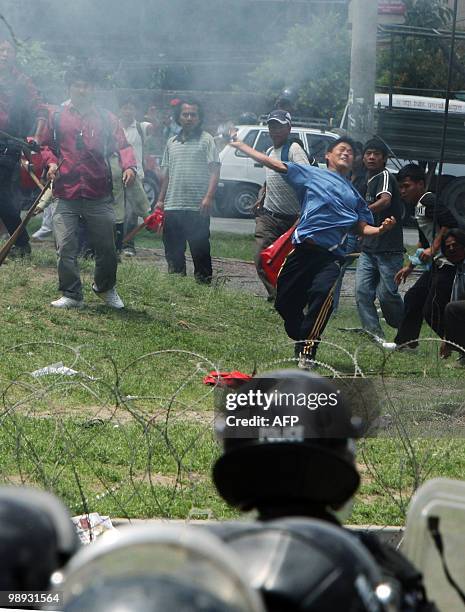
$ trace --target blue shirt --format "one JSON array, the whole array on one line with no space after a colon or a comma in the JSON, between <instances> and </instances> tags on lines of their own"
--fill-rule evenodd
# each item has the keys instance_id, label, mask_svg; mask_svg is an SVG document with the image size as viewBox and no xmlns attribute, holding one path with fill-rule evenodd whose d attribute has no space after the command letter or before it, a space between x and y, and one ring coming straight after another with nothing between
<instances>
[{"instance_id":1,"label":"blue shirt","mask_svg":"<svg viewBox=\"0 0 465 612\"><path fill-rule=\"evenodd\" d=\"M367 204L348 179L335 172L310 166L293 163L286 163L288 170L283 176L289 184L293 186L297 193L301 203L301 215L293 237L293 243L298 244L308 239L339 256L345 256L343 245L349 230L353 225L360 221L373 225L373 216Z\"/></svg>"}]
</instances>

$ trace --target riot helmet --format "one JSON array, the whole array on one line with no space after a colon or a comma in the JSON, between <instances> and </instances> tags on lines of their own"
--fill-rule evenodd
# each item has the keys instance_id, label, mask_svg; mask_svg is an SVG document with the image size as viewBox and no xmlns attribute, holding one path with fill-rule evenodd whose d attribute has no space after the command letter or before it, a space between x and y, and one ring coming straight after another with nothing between
<instances>
[{"instance_id":1,"label":"riot helmet","mask_svg":"<svg viewBox=\"0 0 465 612\"><path fill-rule=\"evenodd\" d=\"M268 612L333 612L337 610L352 612L380 612L392 607L396 592L389 584L383 583L381 573L374 559L357 538L341 528L315 519L293 518L262 523L229 523L214 525L208 528L220 537L242 558L247 560L246 569L250 584L261 593Z\"/></svg>"},{"instance_id":2,"label":"riot helmet","mask_svg":"<svg viewBox=\"0 0 465 612\"><path fill-rule=\"evenodd\" d=\"M56 590L63 592L65 612L158 612L174 611L179 612L264 612L260 598L249 586L240 568L240 562L232 551L213 535L188 526L159 525L155 526L132 526L108 532L73 558L63 573L57 573L52 581Z\"/></svg>"},{"instance_id":3,"label":"riot helmet","mask_svg":"<svg viewBox=\"0 0 465 612\"><path fill-rule=\"evenodd\" d=\"M79 547L79 541L69 513L62 503L52 494L31 488L7 486L0 488L0 591L41 591L48 589L50 575L64 565Z\"/></svg>"},{"instance_id":4,"label":"riot helmet","mask_svg":"<svg viewBox=\"0 0 465 612\"><path fill-rule=\"evenodd\" d=\"M341 505L351 498L359 486L360 479L355 464L355 446L353 440L363 434L368 427L365 416L352 414L343 382L319 376L313 373L288 369L268 372L254 378L235 391L226 394L223 409L216 415L215 424L216 431L223 444L223 453L213 467L213 480L221 497L230 504L243 510L258 508L279 502L333 505Z\"/></svg>"},{"instance_id":5,"label":"riot helmet","mask_svg":"<svg viewBox=\"0 0 465 612\"><path fill-rule=\"evenodd\" d=\"M245 111L240 114L238 118L237 124L240 125L254 125L258 123L258 116L254 113L250 111Z\"/></svg>"}]
</instances>

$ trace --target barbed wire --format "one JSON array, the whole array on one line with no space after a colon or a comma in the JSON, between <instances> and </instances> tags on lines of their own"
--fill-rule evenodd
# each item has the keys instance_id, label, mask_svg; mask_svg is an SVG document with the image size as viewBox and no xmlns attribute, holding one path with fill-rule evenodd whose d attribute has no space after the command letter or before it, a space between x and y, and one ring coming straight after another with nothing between
<instances>
[{"instance_id":1,"label":"barbed wire","mask_svg":"<svg viewBox=\"0 0 465 612\"><path fill-rule=\"evenodd\" d=\"M215 496L210 484L211 468L221 449L214 438L215 409L221 401L221 388L204 385L203 378L211 372L220 373L220 364L201 354L185 350L169 349L149 352L122 366L110 355L96 363L89 362L84 353L85 345L75 347L52 341L21 343L2 350L9 370L20 374L0 376L0 438L2 442L1 480L5 483L35 485L59 495L75 515L95 511L129 519L137 517L183 518L194 512L219 517L230 512ZM396 354L381 350L377 372L363 372L359 354L363 344L351 352L336 343L322 340L319 352L327 358L315 361L319 373L336 379L339 384L353 385L352 394L358 395L357 408L370 425L369 435L388 441L399 457L395 474L385 469L383 454L378 452L371 436L358 443L366 474L403 515L411 495L425 479L434 473L438 460L456 451L458 438L465 432L465 382L462 377L451 378L437 358L439 339L425 338L421 342L422 376L401 377L393 360ZM270 343L270 360L252 365L257 373L295 366L297 361L288 357L292 342ZM430 444L432 437L441 439L441 444Z\"/></svg>"}]
</instances>

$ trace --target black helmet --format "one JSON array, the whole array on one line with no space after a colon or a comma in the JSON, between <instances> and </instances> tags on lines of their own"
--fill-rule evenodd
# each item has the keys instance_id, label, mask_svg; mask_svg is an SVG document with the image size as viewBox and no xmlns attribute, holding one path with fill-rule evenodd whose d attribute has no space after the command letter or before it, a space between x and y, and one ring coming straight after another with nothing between
<instances>
[{"instance_id":1,"label":"black helmet","mask_svg":"<svg viewBox=\"0 0 465 612\"><path fill-rule=\"evenodd\" d=\"M130 526L107 532L93 544L84 548L72 559L63 573L56 573L53 582L55 589L63 592L64 612L118 612L122 610L132 612L264 612L262 601L249 585L239 559L223 542L213 535L186 525Z\"/></svg>"},{"instance_id":2,"label":"black helmet","mask_svg":"<svg viewBox=\"0 0 465 612\"><path fill-rule=\"evenodd\" d=\"M355 417L351 413L347 399L350 395L346 390L346 379L333 380L298 370L278 370L257 376L234 392L226 394L223 412L217 416L215 424L218 436L222 439L224 452L213 467L213 479L218 491L225 501L244 510L260 507L269 502L285 501L289 503L300 502L329 505L342 504L352 497L359 485L360 478L355 466L353 438L359 437L368 427L365 415ZM259 395L270 403L266 409L257 405ZM291 419L298 418L298 424L291 425ZM294 403L286 399L291 397L295 399ZM242 426L247 422L250 426Z\"/></svg>"},{"instance_id":3,"label":"black helmet","mask_svg":"<svg viewBox=\"0 0 465 612\"><path fill-rule=\"evenodd\" d=\"M255 113L248 111L240 114L239 118L237 123L240 125L254 125L258 123L258 117Z\"/></svg>"},{"instance_id":4,"label":"black helmet","mask_svg":"<svg viewBox=\"0 0 465 612\"><path fill-rule=\"evenodd\" d=\"M50 493L30 488L6 486L0 488L0 590L34 590L39 591L48 589L51 574L63 566L79 547L79 541L69 513L61 502Z\"/></svg>"},{"instance_id":5,"label":"black helmet","mask_svg":"<svg viewBox=\"0 0 465 612\"><path fill-rule=\"evenodd\" d=\"M224 540L242 559L246 560L245 566L250 583L261 592L268 612L332 612L342 610L353 612L375 612L383 610L386 603L391 603L393 592L389 585L382 583L382 577L377 564L365 547L352 535L343 529L319 520L298 518L258 523L229 523L213 525L208 529Z\"/></svg>"}]
</instances>

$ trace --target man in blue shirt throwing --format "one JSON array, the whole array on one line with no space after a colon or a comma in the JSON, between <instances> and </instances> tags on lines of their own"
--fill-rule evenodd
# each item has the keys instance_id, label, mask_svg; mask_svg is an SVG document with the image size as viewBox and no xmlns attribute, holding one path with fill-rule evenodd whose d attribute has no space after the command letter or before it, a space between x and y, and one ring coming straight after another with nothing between
<instances>
[{"instance_id":1,"label":"man in blue shirt throwing","mask_svg":"<svg viewBox=\"0 0 465 612\"><path fill-rule=\"evenodd\" d=\"M282 173L286 181L296 190L301 206L300 218L293 235L294 250L289 254L279 274L275 307L284 320L285 329L289 337L296 341L295 350L301 368L309 369L313 367L318 343L332 311L333 293L344 257L343 246L349 231L366 236L377 236L391 229L396 222L394 217L386 218L379 227L373 227L373 216L366 203L347 178L352 168L354 157L354 145L350 138L343 137L334 141L328 148L326 155L327 170L289 162L285 163L259 152L233 137L230 144L256 161L273 170Z\"/></svg>"}]
</instances>

